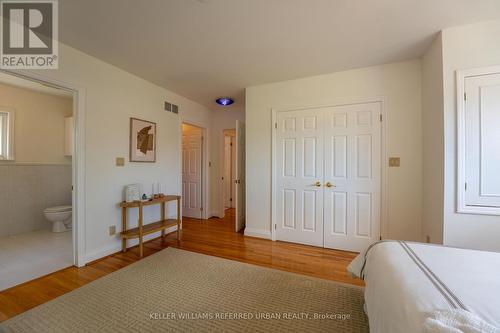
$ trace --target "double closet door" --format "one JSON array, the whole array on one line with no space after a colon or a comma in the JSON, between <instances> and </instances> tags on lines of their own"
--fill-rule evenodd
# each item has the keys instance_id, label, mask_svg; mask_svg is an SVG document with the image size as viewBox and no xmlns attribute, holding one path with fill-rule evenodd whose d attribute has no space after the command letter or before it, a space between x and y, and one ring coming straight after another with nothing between
<instances>
[{"instance_id":1,"label":"double closet door","mask_svg":"<svg viewBox=\"0 0 500 333\"><path fill-rule=\"evenodd\" d=\"M381 103L366 103L362 104L277 112L275 169L276 203L275 211L277 240L351 251L359 251L380 238L381 174Z\"/></svg>"}]
</instances>

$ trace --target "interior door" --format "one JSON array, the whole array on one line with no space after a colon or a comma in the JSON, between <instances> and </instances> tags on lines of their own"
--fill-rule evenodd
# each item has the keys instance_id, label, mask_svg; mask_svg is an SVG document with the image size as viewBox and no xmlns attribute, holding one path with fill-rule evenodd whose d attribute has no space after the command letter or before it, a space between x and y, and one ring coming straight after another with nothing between
<instances>
[{"instance_id":1,"label":"interior door","mask_svg":"<svg viewBox=\"0 0 500 333\"><path fill-rule=\"evenodd\" d=\"M275 172L276 180L276 239L280 240L317 246L323 246L323 147L324 138L323 127L324 110L320 109L312 109L283 112L279 112L277 116L276 135L276 168Z\"/></svg>"},{"instance_id":2,"label":"interior door","mask_svg":"<svg viewBox=\"0 0 500 333\"><path fill-rule=\"evenodd\" d=\"M224 194L224 208L232 208L232 188L235 184L232 180L232 170L231 159L232 141L230 136L225 136L224 139L224 178L223 182Z\"/></svg>"},{"instance_id":3,"label":"interior door","mask_svg":"<svg viewBox=\"0 0 500 333\"><path fill-rule=\"evenodd\" d=\"M335 107L325 109L324 120L325 132L324 167L324 247L360 252L370 244L378 240L380 236L381 176L381 103L368 103Z\"/></svg>"},{"instance_id":4,"label":"interior door","mask_svg":"<svg viewBox=\"0 0 500 333\"><path fill-rule=\"evenodd\" d=\"M245 123L237 120L236 123L236 153L236 177L235 181L236 187L235 191L236 207L235 229L237 233L245 227L245 158Z\"/></svg>"},{"instance_id":5,"label":"interior door","mask_svg":"<svg viewBox=\"0 0 500 333\"><path fill-rule=\"evenodd\" d=\"M500 207L500 177L498 173L500 166L500 74L491 74L469 77L465 78L465 90L466 94L465 109L466 113L465 126L465 175L466 179L465 196L467 206Z\"/></svg>"},{"instance_id":6,"label":"interior door","mask_svg":"<svg viewBox=\"0 0 500 333\"><path fill-rule=\"evenodd\" d=\"M183 216L194 218L202 218L202 141L202 130L191 126L185 126L183 129L182 156L182 192L183 198L182 202L183 206Z\"/></svg>"}]
</instances>

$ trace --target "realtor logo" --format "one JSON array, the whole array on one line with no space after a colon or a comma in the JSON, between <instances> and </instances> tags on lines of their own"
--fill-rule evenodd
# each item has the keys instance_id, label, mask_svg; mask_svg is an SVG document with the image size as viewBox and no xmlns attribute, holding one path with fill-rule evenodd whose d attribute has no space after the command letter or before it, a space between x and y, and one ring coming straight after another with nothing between
<instances>
[{"instance_id":1,"label":"realtor logo","mask_svg":"<svg viewBox=\"0 0 500 333\"><path fill-rule=\"evenodd\" d=\"M57 0L24 1L16 0L1 0L1 17L2 21L1 26L2 31L1 34L0 67L6 69L54 69L58 68L58 31Z\"/></svg>"}]
</instances>

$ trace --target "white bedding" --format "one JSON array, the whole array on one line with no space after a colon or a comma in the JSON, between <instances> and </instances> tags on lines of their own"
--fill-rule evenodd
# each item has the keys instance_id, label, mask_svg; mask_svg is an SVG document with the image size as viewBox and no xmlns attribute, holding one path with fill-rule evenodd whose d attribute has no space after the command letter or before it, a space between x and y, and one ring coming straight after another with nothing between
<instances>
[{"instance_id":1,"label":"white bedding","mask_svg":"<svg viewBox=\"0 0 500 333\"><path fill-rule=\"evenodd\" d=\"M348 269L351 274L363 278L366 284L365 293L366 309L369 319L371 333L411 332L499 332L500 322L500 253L469 250L417 243L392 241L382 241L371 246L366 252L359 255L351 264ZM450 326L441 328L441 324ZM470 325L479 325L479 329Z\"/></svg>"}]
</instances>

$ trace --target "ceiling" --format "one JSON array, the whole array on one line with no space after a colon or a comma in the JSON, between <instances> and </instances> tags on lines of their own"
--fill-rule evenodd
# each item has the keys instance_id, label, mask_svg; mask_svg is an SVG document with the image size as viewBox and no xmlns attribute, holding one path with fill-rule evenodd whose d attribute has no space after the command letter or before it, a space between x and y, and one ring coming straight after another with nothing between
<instances>
[{"instance_id":1,"label":"ceiling","mask_svg":"<svg viewBox=\"0 0 500 333\"><path fill-rule=\"evenodd\" d=\"M447 27L500 18L500 0L240 0L60 0L60 37L63 42L145 79L209 107L216 109L214 98L222 96L230 96L236 99L235 107L244 105L244 88L249 86L416 58L422 55L438 31Z\"/></svg>"}]
</instances>

